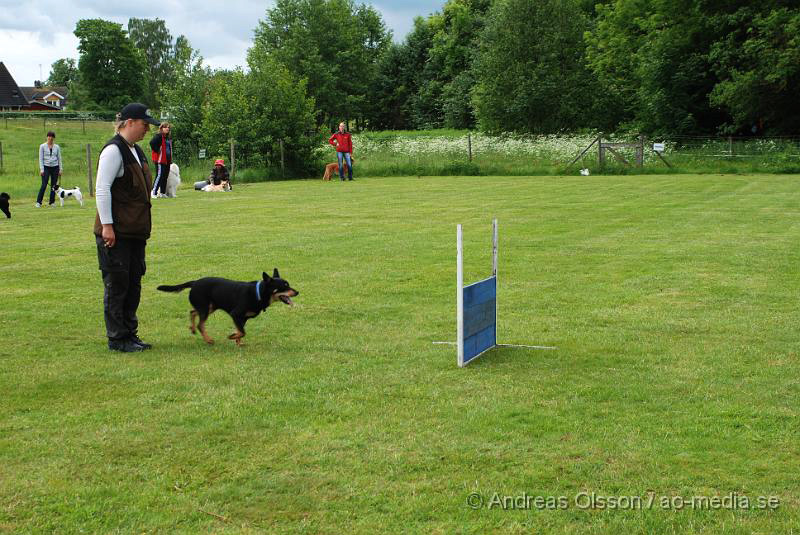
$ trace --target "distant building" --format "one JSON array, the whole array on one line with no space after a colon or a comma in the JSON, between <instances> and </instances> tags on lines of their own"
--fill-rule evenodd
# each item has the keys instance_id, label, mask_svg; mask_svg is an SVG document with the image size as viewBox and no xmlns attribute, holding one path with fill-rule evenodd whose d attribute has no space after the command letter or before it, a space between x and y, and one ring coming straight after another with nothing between
<instances>
[{"instance_id":1,"label":"distant building","mask_svg":"<svg viewBox=\"0 0 800 535\"><path fill-rule=\"evenodd\" d=\"M0 61L0 111L21 111L25 110L42 111L62 111L66 109L68 100L68 87L42 87L38 81L36 87L19 87L4 64Z\"/></svg>"},{"instance_id":2,"label":"distant building","mask_svg":"<svg viewBox=\"0 0 800 535\"><path fill-rule=\"evenodd\" d=\"M25 95L16 83L3 62L0 62L0 111L16 111L29 109L29 102Z\"/></svg>"},{"instance_id":3,"label":"distant building","mask_svg":"<svg viewBox=\"0 0 800 535\"><path fill-rule=\"evenodd\" d=\"M65 87L20 87L25 95L32 109L53 109L62 111L66 109L67 103L68 89ZM43 107L36 107L37 104Z\"/></svg>"}]
</instances>

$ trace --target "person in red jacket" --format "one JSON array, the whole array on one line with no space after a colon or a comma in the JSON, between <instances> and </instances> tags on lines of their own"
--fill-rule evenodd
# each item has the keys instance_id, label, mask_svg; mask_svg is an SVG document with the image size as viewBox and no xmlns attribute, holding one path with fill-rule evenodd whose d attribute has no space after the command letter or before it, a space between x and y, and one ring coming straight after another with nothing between
<instances>
[{"instance_id":1,"label":"person in red jacket","mask_svg":"<svg viewBox=\"0 0 800 535\"><path fill-rule=\"evenodd\" d=\"M345 130L345 122L340 122L338 131L333 134L329 139L329 143L336 149L339 168L340 179L344 182L343 159L346 161L348 170L348 179L352 181L352 143L351 134Z\"/></svg>"},{"instance_id":2,"label":"person in red jacket","mask_svg":"<svg viewBox=\"0 0 800 535\"><path fill-rule=\"evenodd\" d=\"M167 121L160 124L158 133L154 135L150 142L152 160L156 169L156 173L151 194L151 198L166 197L166 187L169 174L170 166L172 162L172 140L170 134L171 126Z\"/></svg>"}]
</instances>

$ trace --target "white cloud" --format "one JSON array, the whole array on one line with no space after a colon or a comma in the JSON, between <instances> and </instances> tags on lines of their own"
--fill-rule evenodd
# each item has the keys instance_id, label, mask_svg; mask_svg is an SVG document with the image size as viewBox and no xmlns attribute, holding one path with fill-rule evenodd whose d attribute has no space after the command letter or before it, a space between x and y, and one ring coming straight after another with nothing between
<instances>
[{"instance_id":1,"label":"white cloud","mask_svg":"<svg viewBox=\"0 0 800 535\"><path fill-rule=\"evenodd\" d=\"M72 33L49 33L46 38L42 32L37 32L0 29L0 48L3 52L0 57L19 86L33 86L35 80L44 79L48 77L52 63L58 59L68 57L77 59L77 52L78 40Z\"/></svg>"}]
</instances>

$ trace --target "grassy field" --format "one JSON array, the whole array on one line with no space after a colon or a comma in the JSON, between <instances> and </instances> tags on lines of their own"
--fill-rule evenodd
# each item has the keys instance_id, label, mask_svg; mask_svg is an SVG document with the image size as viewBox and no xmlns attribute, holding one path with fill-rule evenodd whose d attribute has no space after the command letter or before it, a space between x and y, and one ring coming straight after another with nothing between
<instances>
[{"instance_id":1,"label":"grassy field","mask_svg":"<svg viewBox=\"0 0 800 535\"><path fill-rule=\"evenodd\" d=\"M13 200L13 220L0 219L0 277L4 298L0 313L0 533L279 533L789 534L799 523L798 363L800 190L797 176L693 176L365 178L350 182L297 181L242 185L229 194L204 194L183 188L176 199L156 200L140 314L140 334L155 349L127 356L105 349L101 283L91 231L95 203L36 210L28 200ZM212 316L208 327L217 344L210 347L188 332L188 296L156 292L155 287L213 274L250 281L276 266L300 293L294 308L277 305L250 322L242 349L225 339L233 324L222 312ZM486 277L491 267L491 218L500 222L500 342L558 346L556 351L495 350L463 370L457 368L454 348L431 343L455 338L455 225L465 224L465 281Z\"/></svg>"}]
</instances>

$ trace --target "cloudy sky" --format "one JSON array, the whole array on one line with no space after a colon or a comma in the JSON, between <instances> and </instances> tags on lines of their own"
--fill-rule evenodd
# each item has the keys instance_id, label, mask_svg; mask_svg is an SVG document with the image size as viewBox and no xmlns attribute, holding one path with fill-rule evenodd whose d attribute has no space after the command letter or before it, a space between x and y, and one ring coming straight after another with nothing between
<instances>
[{"instance_id":1,"label":"cloudy sky","mask_svg":"<svg viewBox=\"0 0 800 535\"><path fill-rule=\"evenodd\" d=\"M246 51L251 43L254 28L274 1L230 0L140 0L128 6L109 0L63 0L59 2L33 2L14 0L0 0L0 57L19 86L32 86L35 79L47 79L53 61L62 58L78 58L77 39L73 34L76 23L79 19L100 18L121 23L125 29L129 18L162 18L173 37L184 34L203 57L205 64L215 68L229 68L245 64ZM357 2L370 4L380 12L388 28L392 30L396 41L401 41L413 26L413 18L418 15L425 17L431 13L440 10L445 0L356 0Z\"/></svg>"}]
</instances>

